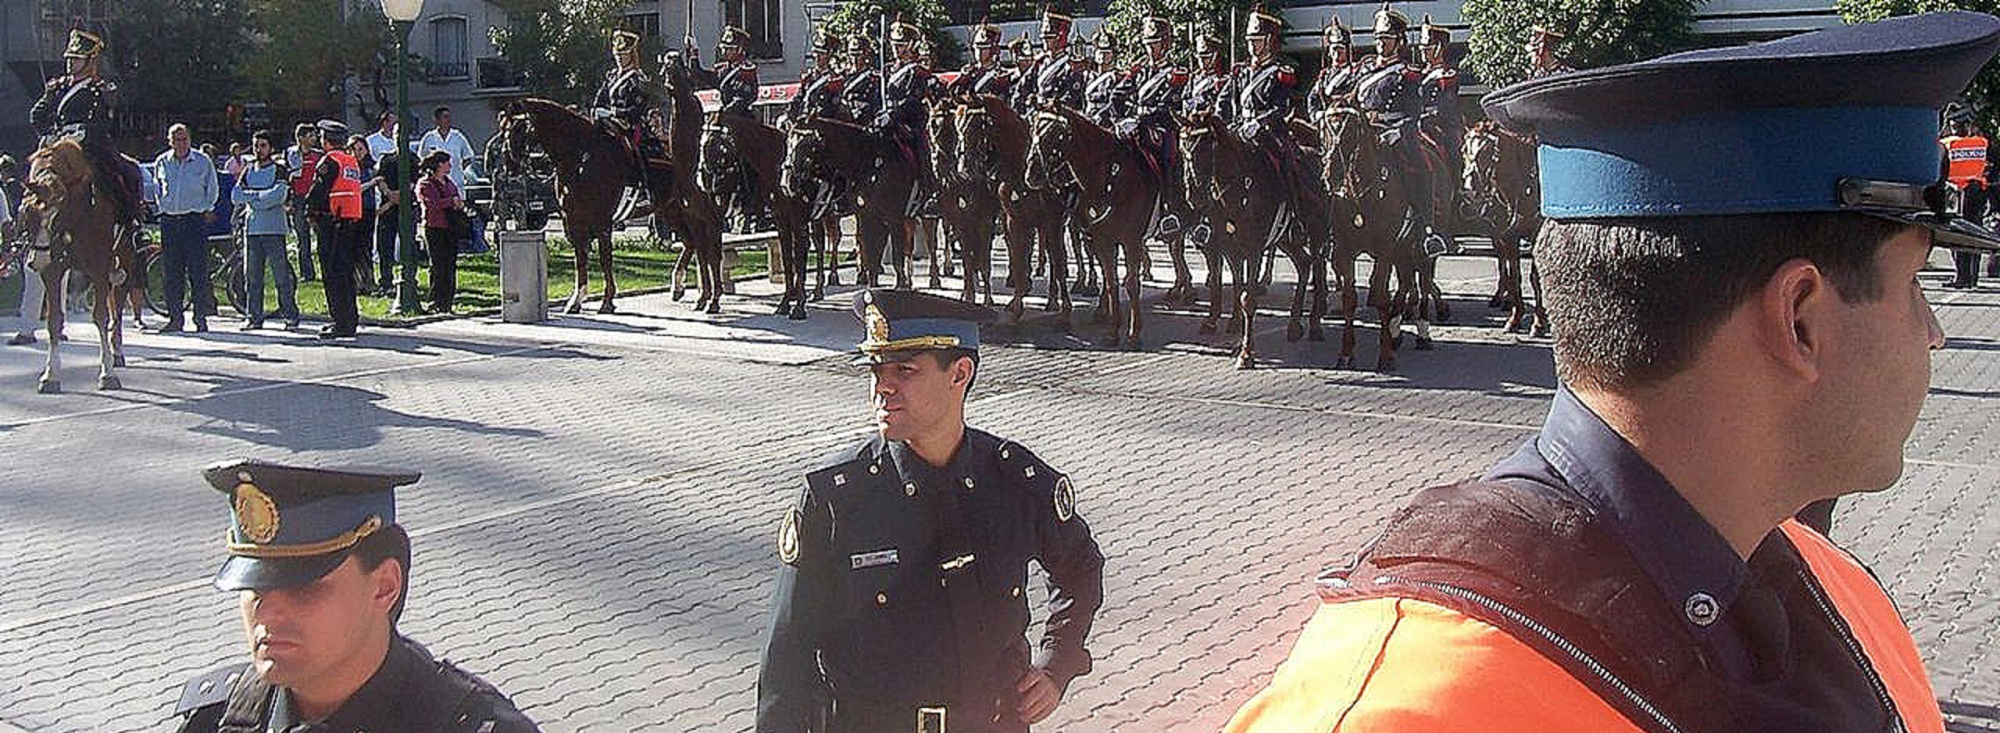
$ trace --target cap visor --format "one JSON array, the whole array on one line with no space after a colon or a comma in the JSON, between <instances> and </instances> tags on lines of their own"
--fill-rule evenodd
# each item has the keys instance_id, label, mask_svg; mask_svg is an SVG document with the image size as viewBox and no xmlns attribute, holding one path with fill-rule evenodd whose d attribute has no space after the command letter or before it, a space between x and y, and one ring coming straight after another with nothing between
<instances>
[{"instance_id":1,"label":"cap visor","mask_svg":"<svg viewBox=\"0 0 2000 733\"><path fill-rule=\"evenodd\" d=\"M1875 212L1865 212L1880 218L1925 227L1931 231L1935 245L1952 249L2000 252L2000 235L1969 220L1955 217L1942 221L1935 216L1926 212Z\"/></svg>"},{"instance_id":2,"label":"cap visor","mask_svg":"<svg viewBox=\"0 0 2000 733\"><path fill-rule=\"evenodd\" d=\"M239 556L230 556L214 578L214 586L225 591L258 590L300 586L316 581L340 565L348 556L348 551L335 554L302 558L255 558Z\"/></svg>"},{"instance_id":3,"label":"cap visor","mask_svg":"<svg viewBox=\"0 0 2000 733\"><path fill-rule=\"evenodd\" d=\"M909 360L926 351L926 349L903 349L897 350L874 352L860 352L850 361L850 365L863 366L869 366L881 364L897 363Z\"/></svg>"}]
</instances>

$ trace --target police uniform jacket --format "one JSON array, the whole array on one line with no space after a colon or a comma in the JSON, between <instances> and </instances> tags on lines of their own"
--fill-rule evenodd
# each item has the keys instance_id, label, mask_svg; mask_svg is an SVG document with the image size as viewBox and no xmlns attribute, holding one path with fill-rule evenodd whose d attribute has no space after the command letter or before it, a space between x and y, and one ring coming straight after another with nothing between
<instances>
[{"instance_id":1,"label":"police uniform jacket","mask_svg":"<svg viewBox=\"0 0 2000 733\"><path fill-rule=\"evenodd\" d=\"M417 643L396 635L382 665L342 707L308 729L322 733L535 733L539 729L503 694L484 681L446 661L436 660ZM289 694L262 681L246 663L221 668L186 684L175 713L185 717L180 733L262 733L292 730L309 722L298 719L291 708Z\"/></svg>"},{"instance_id":2,"label":"police uniform jacket","mask_svg":"<svg viewBox=\"0 0 2000 733\"><path fill-rule=\"evenodd\" d=\"M45 140L59 135L81 133L79 142L86 145L108 145L113 122L117 92L116 84L100 77L80 79L66 85L59 79L52 79L45 87L43 94L30 109L30 123Z\"/></svg>"},{"instance_id":3,"label":"police uniform jacket","mask_svg":"<svg viewBox=\"0 0 2000 733\"><path fill-rule=\"evenodd\" d=\"M617 120L632 128L644 130L647 126L644 119L654 103L652 80L639 66L627 69L610 71L594 96L592 106L600 116Z\"/></svg>"},{"instance_id":4,"label":"police uniform jacket","mask_svg":"<svg viewBox=\"0 0 2000 733\"><path fill-rule=\"evenodd\" d=\"M1092 76L1084 91L1085 103L1083 111L1085 117L1108 129L1118 120L1130 116L1130 97L1133 91L1131 78L1122 71L1113 69L1100 72Z\"/></svg>"},{"instance_id":5,"label":"police uniform jacket","mask_svg":"<svg viewBox=\"0 0 2000 733\"><path fill-rule=\"evenodd\" d=\"M838 453L806 476L805 487L779 539L780 567L770 630L758 686L758 733L800 733L832 704L832 732L910 730L918 706L945 705L950 731L1025 731L1014 712L1016 682L1034 665L1044 668L1060 687L1092 668L1084 643L1102 599L1102 556L1084 520L1076 515L1068 479L1021 446L969 427L957 452L945 467L933 467L902 445L876 437ZM1025 587L1028 561L1035 560L1048 572L1048 621L1032 650L1025 636L1030 618Z\"/></svg>"},{"instance_id":6,"label":"police uniform jacket","mask_svg":"<svg viewBox=\"0 0 2000 733\"><path fill-rule=\"evenodd\" d=\"M746 60L735 63L719 61L706 69L690 66L690 74L697 84L705 88L711 87L718 90L720 112L734 114L749 114L757 98L759 86L757 68L755 63Z\"/></svg>"},{"instance_id":7,"label":"police uniform jacket","mask_svg":"<svg viewBox=\"0 0 2000 733\"><path fill-rule=\"evenodd\" d=\"M911 61L902 63L889 75L883 97L883 108L877 120L877 126L896 131L897 135L910 139L921 137L926 129L927 103L938 91L937 79L921 62Z\"/></svg>"},{"instance_id":8,"label":"police uniform jacket","mask_svg":"<svg viewBox=\"0 0 2000 733\"><path fill-rule=\"evenodd\" d=\"M1235 104L1230 91L1232 80L1230 72L1224 71L1203 70L1193 73L1183 96L1182 111L1187 115L1206 113L1214 114L1224 120L1235 120Z\"/></svg>"},{"instance_id":9,"label":"police uniform jacket","mask_svg":"<svg viewBox=\"0 0 2000 733\"><path fill-rule=\"evenodd\" d=\"M1296 74L1292 67L1273 59L1261 64L1246 64L1237 71L1232 85L1237 108L1237 126L1245 138L1262 138L1275 133L1283 133L1286 122L1292 111L1292 90L1296 82ZM1290 139L1290 134L1276 134L1277 138Z\"/></svg>"}]
</instances>

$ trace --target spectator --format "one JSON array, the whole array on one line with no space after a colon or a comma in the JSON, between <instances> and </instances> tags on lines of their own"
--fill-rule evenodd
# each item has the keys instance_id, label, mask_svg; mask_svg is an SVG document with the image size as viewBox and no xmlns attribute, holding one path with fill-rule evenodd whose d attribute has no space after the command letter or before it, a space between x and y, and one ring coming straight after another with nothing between
<instances>
[{"instance_id":1,"label":"spectator","mask_svg":"<svg viewBox=\"0 0 2000 733\"><path fill-rule=\"evenodd\" d=\"M365 139L361 137L351 137L345 150L357 161L361 179L362 219L355 224L353 244L354 248L350 257L356 268L357 291L373 295L384 294L376 287L371 268L371 244L374 240L377 205L376 189L378 185L376 162Z\"/></svg>"},{"instance_id":2,"label":"spectator","mask_svg":"<svg viewBox=\"0 0 2000 733\"><path fill-rule=\"evenodd\" d=\"M460 189L449 175L452 168L452 157L443 151L436 151L423 158L420 169L425 174L417 190L422 203L431 268L430 283L432 301L429 310L434 313L449 313L455 298L455 263L457 254L456 241L462 234L460 222L466 220Z\"/></svg>"},{"instance_id":3,"label":"spectator","mask_svg":"<svg viewBox=\"0 0 2000 733\"><path fill-rule=\"evenodd\" d=\"M402 173L405 169L401 157L392 154L377 160L375 184L378 201L375 222L375 255L378 266L376 282L380 292L393 293L396 286L395 267L403 255L396 245L400 235L399 203L408 184L415 176L411 173ZM413 212L413 217L420 216L420 212ZM414 247L411 243L405 241L405 246Z\"/></svg>"},{"instance_id":4,"label":"spectator","mask_svg":"<svg viewBox=\"0 0 2000 733\"><path fill-rule=\"evenodd\" d=\"M300 318L296 300L296 281L284 247L287 224L284 208L289 186L283 166L273 158L273 145L269 131L259 131L252 136L253 159L238 176L232 194L232 202L245 207L244 236L245 279L248 317L243 330L254 330L263 326L267 315L264 309L264 277L267 267L276 287L279 304L278 315L283 319L286 330L296 330Z\"/></svg>"},{"instance_id":5,"label":"spectator","mask_svg":"<svg viewBox=\"0 0 2000 733\"><path fill-rule=\"evenodd\" d=\"M238 178L247 165L246 148L241 142L231 142L228 159L224 164L224 174L232 178Z\"/></svg>"},{"instance_id":6,"label":"spectator","mask_svg":"<svg viewBox=\"0 0 2000 733\"><path fill-rule=\"evenodd\" d=\"M23 253L21 272L23 283L18 318L22 326L7 338L7 345L29 345L37 342L34 332L35 326L40 319L43 306L42 289L40 279L35 272L26 267L25 253ZM8 188L14 185L18 173L16 160L10 156L0 154L0 235L4 235L13 222L13 205L8 194ZM5 236L0 236L0 244L4 244Z\"/></svg>"},{"instance_id":7,"label":"spectator","mask_svg":"<svg viewBox=\"0 0 2000 733\"><path fill-rule=\"evenodd\" d=\"M176 333L183 329L183 312L188 296L192 295L195 331L207 331L206 314L214 312L213 287L209 279L208 251L204 229L216 219L214 211L218 195L217 173L210 158L192 147L191 134L185 124L176 123L168 128L169 148L155 159L156 198L161 216L162 241L165 272L165 296L169 310L167 322L159 329L159 333Z\"/></svg>"},{"instance_id":8,"label":"spectator","mask_svg":"<svg viewBox=\"0 0 2000 733\"><path fill-rule=\"evenodd\" d=\"M335 120L322 120L317 126L327 148L311 172L305 202L313 221L320 244L319 255L325 280L325 297L332 323L321 330L318 337L324 340L355 337L359 325L352 256L356 249L353 236L361 217L361 176L358 163L346 150L348 132L345 125Z\"/></svg>"},{"instance_id":9,"label":"spectator","mask_svg":"<svg viewBox=\"0 0 2000 733\"><path fill-rule=\"evenodd\" d=\"M390 158L396 150L397 134L396 116L393 110L383 112L378 118L378 129L365 138L367 145L372 156L379 162Z\"/></svg>"},{"instance_id":10,"label":"spectator","mask_svg":"<svg viewBox=\"0 0 2000 733\"><path fill-rule=\"evenodd\" d=\"M451 126L451 111L446 107L441 106L434 109L433 116L436 128L425 133L417 152L420 158L428 158L432 153L442 150L451 156L450 174L454 183L462 189L464 182L465 166L477 156L463 132Z\"/></svg>"},{"instance_id":11,"label":"spectator","mask_svg":"<svg viewBox=\"0 0 2000 733\"><path fill-rule=\"evenodd\" d=\"M291 200L288 205L292 230L298 244L298 273L301 281L317 280L313 258L313 229L304 200L311 186L311 175L321 154L318 132L313 125L301 123L295 127L295 144L286 150L286 164L291 176Z\"/></svg>"}]
</instances>

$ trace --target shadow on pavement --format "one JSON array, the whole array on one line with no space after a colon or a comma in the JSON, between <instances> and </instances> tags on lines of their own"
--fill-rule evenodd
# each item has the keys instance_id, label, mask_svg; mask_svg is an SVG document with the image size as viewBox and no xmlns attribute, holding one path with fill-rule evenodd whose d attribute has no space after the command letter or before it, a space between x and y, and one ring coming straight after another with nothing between
<instances>
[{"instance_id":1,"label":"shadow on pavement","mask_svg":"<svg viewBox=\"0 0 2000 733\"><path fill-rule=\"evenodd\" d=\"M378 404L387 397L371 390L329 384L288 382L241 378L216 380L210 390L212 397L170 403L168 409L203 416L209 420L189 430L297 452L364 448L380 444L388 428L435 428L481 435L539 438L546 433L532 428L497 427L468 421L409 414ZM277 400L260 388L282 387Z\"/></svg>"},{"instance_id":2,"label":"shadow on pavement","mask_svg":"<svg viewBox=\"0 0 2000 733\"><path fill-rule=\"evenodd\" d=\"M415 355L436 355L446 350L486 356L504 356L512 358L551 359L578 359L606 361L619 359L616 355L594 353L576 348L526 342L494 342L486 343L412 334L399 334L376 330L364 330L358 338L352 340L327 342L320 345L328 347L396 352Z\"/></svg>"}]
</instances>

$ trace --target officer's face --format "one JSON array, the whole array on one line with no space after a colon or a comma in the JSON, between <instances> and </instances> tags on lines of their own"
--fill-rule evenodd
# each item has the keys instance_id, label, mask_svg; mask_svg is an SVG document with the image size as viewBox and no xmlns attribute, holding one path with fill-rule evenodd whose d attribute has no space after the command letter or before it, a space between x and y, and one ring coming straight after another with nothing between
<instances>
[{"instance_id":1,"label":"officer's face","mask_svg":"<svg viewBox=\"0 0 2000 733\"><path fill-rule=\"evenodd\" d=\"M1275 45L1273 37L1268 35L1252 35L1246 37L1247 45L1253 55L1260 57L1267 56L1274 52Z\"/></svg>"},{"instance_id":2,"label":"officer's face","mask_svg":"<svg viewBox=\"0 0 2000 733\"><path fill-rule=\"evenodd\" d=\"M637 56L636 52L627 50L614 50L612 54L614 58L614 62L621 68L629 68L637 64Z\"/></svg>"},{"instance_id":3,"label":"officer's face","mask_svg":"<svg viewBox=\"0 0 2000 733\"><path fill-rule=\"evenodd\" d=\"M1351 62L1352 54L1352 50L1350 46L1344 45L1336 45L1329 48L1329 56L1332 62L1337 65L1344 65Z\"/></svg>"},{"instance_id":4,"label":"officer's face","mask_svg":"<svg viewBox=\"0 0 2000 733\"><path fill-rule=\"evenodd\" d=\"M983 65L992 65L998 62L999 48L993 45L984 45L977 48L977 51L979 63Z\"/></svg>"},{"instance_id":5,"label":"officer's face","mask_svg":"<svg viewBox=\"0 0 2000 733\"><path fill-rule=\"evenodd\" d=\"M1167 53L1170 46L1170 42L1166 40L1153 40L1146 43L1146 48L1151 58L1158 59L1164 57Z\"/></svg>"},{"instance_id":6,"label":"officer's face","mask_svg":"<svg viewBox=\"0 0 2000 733\"><path fill-rule=\"evenodd\" d=\"M392 609L403 589L398 563L385 560L372 571L367 571L351 556L325 576L309 584L287 588L239 592L241 615L255 670L268 684L311 689L356 674L364 680L382 660L369 653L387 637Z\"/></svg>"},{"instance_id":7,"label":"officer's face","mask_svg":"<svg viewBox=\"0 0 2000 733\"><path fill-rule=\"evenodd\" d=\"M1385 57L1393 56L1399 53L1402 42L1401 38L1393 34L1379 34L1376 40L1377 53Z\"/></svg>"},{"instance_id":8,"label":"officer's face","mask_svg":"<svg viewBox=\"0 0 2000 733\"><path fill-rule=\"evenodd\" d=\"M953 427L952 421L960 418L965 391L974 372L971 359L960 358L947 365L939 365L939 359L929 354L921 354L903 361L872 366L872 401L877 428L887 440L907 440L936 434Z\"/></svg>"},{"instance_id":9,"label":"officer's face","mask_svg":"<svg viewBox=\"0 0 2000 733\"><path fill-rule=\"evenodd\" d=\"M88 64L88 59L72 57L65 57L65 63L66 73L72 76L81 75Z\"/></svg>"},{"instance_id":10,"label":"officer's face","mask_svg":"<svg viewBox=\"0 0 2000 733\"><path fill-rule=\"evenodd\" d=\"M1803 424L1820 426L1812 447L1829 456L1830 479L1848 484L1837 488L1868 490L1886 488L1902 474L1904 446L1913 428L1929 386L1930 352L1943 347L1944 334L1916 279L1930 255L1930 234L1914 227L1885 243L1877 255L1876 274L1883 288L1882 297L1871 302L1835 303L1835 324L1823 338L1826 357L1820 382L1815 386Z\"/></svg>"}]
</instances>

